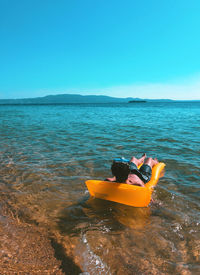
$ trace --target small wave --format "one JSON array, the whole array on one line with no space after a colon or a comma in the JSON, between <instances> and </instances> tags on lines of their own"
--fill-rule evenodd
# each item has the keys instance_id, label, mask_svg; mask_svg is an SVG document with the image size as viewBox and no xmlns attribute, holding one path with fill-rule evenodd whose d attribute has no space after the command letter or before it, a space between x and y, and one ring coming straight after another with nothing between
<instances>
[{"instance_id":1,"label":"small wave","mask_svg":"<svg viewBox=\"0 0 200 275\"><path fill-rule=\"evenodd\" d=\"M91 275L101 274L104 275L111 275L110 271L107 265L102 261L100 257L93 252L88 242L87 238L85 234L83 234L82 237L81 242L77 248L79 256L81 252L81 263L83 271L90 274Z\"/></svg>"}]
</instances>

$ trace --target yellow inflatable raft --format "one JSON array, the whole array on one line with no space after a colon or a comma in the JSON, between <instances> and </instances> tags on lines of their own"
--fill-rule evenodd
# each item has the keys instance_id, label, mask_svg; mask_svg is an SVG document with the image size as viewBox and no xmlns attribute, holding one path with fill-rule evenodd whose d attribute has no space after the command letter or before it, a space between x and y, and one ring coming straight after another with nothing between
<instances>
[{"instance_id":1,"label":"yellow inflatable raft","mask_svg":"<svg viewBox=\"0 0 200 275\"><path fill-rule=\"evenodd\" d=\"M153 167L151 180L147 183L146 183L144 187L133 185L128 185L128 184L96 180L89 180L85 182L91 196L102 199L117 202L119 203L136 207L147 207L151 200L151 195L154 187L157 183L159 179L162 175L164 170L165 164L160 162Z\"/></svg>"}]
</instances>

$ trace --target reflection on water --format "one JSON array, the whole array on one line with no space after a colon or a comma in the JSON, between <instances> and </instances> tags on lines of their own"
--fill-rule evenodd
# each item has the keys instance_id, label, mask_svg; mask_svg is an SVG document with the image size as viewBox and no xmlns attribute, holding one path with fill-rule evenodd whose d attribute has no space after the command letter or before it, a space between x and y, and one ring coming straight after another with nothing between
<instances>
[{"instance_id":1,"label":"reflection on water","mask_svg":"<svg viewBox=\"0 0 200 275\"><path fill-rule=\"evenodd\" d=\"M100 105L26 106L0 106L0 192L1 199L6 198L12 208L17 210L27 221L36 223L46 229L57 242L57 247L77 264L85 273L94 274L198 274L200 258L199 221L200 201L199 171L200 117L200 105L189 103L154 104L150 103L135 106L126 104L118 105ZM101 179L110 175L110 168L111 160L118 155L128 157L133 154L138 156L144 152L158 158L166 163L166 173L160 180L153 194L153 203L147 208L136 208L90 197L84 182L88 179Z\"/></svg>"},{"instance_id":2,"label":"reflection on water","mask_svg":"<svg viewBox=\"0 0 200 275\"><path fill-rule=\"evenodd\" d=\"M150 213L150 207L146 208L135 208L128 206L99 199L94 198L90 197L86 202L79 203L68 207L62 210L59 217L58 221L59 231L63 234L74 235L89 231L90 230L99 230L108 232L111 231L117 231L127 227L138 230L143 229L148 224Z\"/></svg>"},{"instance_id":3,"label":"reflection on water","mask_svg":"<svg viewBox=\"0 0 200 275\"><path fill-rule=\"evenodd\" d=\"M97 213L102 213L102 220L104 216L107 211L109 215L107 219L112 220L112 223L116 222L127 227L134 229L143 229L148 222L148 219L150 215L150 207L140 208L134 208L130 206L125 205L106 201L94 198L91 197L88 201L87 203L92 209L96 216ZM109 213L108 211L109 208Z\"/></svg>"}]
</instances>

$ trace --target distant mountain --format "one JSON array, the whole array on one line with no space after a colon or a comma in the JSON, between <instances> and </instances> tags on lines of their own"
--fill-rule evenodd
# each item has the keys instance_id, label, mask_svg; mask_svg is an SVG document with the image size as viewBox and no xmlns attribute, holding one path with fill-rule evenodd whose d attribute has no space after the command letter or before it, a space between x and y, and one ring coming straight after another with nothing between
<instances>
[{"instance_id":1,"label":"distant mountain","mask_svg":"<svg viewBox=\"0 0 200 275\"><path fill-rule=\"evenodd\" d=\"M100 95L89 95L69 94L60 94L58 95L50 95L43 97L32 98L14 99L0 99L0 104L63 104L84 103L127 103L130 101L141 101L141 99L128 97L129 98L118 98Z\"/></svg>"},{"instance_id":2,"label":"distant mountain","mask_svg":"<svg viewBox=\"0 0 200 275\"><path fill-rule=\"evenodd\" d=\"M37 105L42 104L68 104L87 103L136 103L157 102L200 102L200 100L182 100L160 99L144 99L128 97L126 98L119 98L102 95L90 95L70 94L60 94L56 95L50 95L42 97L31 98L13 99L0 99L0 105L29 105L33 104Z\"/></svg>"}]
</instances>

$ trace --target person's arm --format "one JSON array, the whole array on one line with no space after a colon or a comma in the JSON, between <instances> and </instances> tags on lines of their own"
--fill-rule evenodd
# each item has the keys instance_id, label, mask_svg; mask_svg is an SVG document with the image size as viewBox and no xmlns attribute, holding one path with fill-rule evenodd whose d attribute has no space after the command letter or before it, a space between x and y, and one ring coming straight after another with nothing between
<instances>
[{"instance_id":1,"label":"person's arm","mask_svg":"<svg viewBox=\"0 0 200 275\"><path fill-rule=\"evenodd\" d=\"M116 177L115 176L111 178L106 178L106 181L115 182L116 181Z\"/></svg>"},{"instance_id":2,"label":"person's arm","mask_svg":"<svg viewBox=\"0 0 200 275\"><path fill-rule=\"evenodd\" d=\"M127 179L126 182L126 184L139 186L143 187L146 185L142 182L133 182L129 179Z\"/></svg>"}]
</instances>

